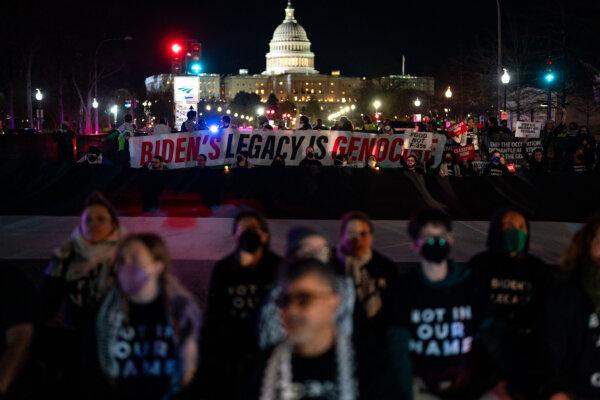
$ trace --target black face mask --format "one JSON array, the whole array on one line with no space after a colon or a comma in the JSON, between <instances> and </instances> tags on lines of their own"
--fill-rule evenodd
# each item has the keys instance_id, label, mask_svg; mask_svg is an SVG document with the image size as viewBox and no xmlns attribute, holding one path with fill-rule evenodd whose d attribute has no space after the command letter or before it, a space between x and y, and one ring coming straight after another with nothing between
<instances>
[{"instance_id":1,"label":"black face mask","mask_svg":"<svg viewBox=\"0 0 600 400\"><path fill-rule=\"evenodd\" d=\"M307 158L309 159L313 159L314 157L314 153L310 152L308 153L307 154Z\"/></svg>"},{"instance_id":2,"label":"black face mask","mask_svg":"<svg viewBox=\"0 0 600 400\"><path fill-rule=\"evenodd\" d=\"M243 157L241 156L237 156L237 158L236 158L238 163L244 162L243 161Z\"/></svg>"},{"instance_id":3,"label":"black face mask","mask_svg":"<svg viewBox=\"0 0 600 400\"><path fill-rule=\"evenodd\" d=\"M425 241L421 249L421 254L425 260L435 263L439 263L447 258L450 252L450 246L446 238L438 237L428 237Z\"/></svg>"},{"instance_id":4,"label":"black face mask","mask_svg":"<svg viewBox=\"0 0 600 400\"><path fill-rule=\"evenodd\" d=\"M260 235L254 230L245 230L240 236L238 240L238 248L243 251L250 252L248 253L253 253L259 249L262 245Z\"/></svg>"}]
</instances>

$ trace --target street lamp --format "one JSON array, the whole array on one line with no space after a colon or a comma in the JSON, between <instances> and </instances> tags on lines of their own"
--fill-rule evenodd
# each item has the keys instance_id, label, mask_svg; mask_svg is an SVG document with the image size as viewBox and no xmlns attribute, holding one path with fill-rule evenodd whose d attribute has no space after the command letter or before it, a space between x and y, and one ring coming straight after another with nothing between
<instances>
[{"instance_id":1,"label":"street lamp","mask_svg":"<svg viewBox=\"0 0 600 400\"><path fill-rule=\"evenodd\" d=\"M256 112L257 116L260 116L264 114L265 110L265 108L261 106L259 107L257 107Z\"/></svg>"},{"instance_id":2,"label":"street lamp","mask_svg":"<svg viewBox=\"0 0 600 400\"><path fill-rule=\"evenodd\" d=\"M118 111L118 107L117 105L113 105L110 109L110 111L114 116L114 122L116 126L117 120Z\"/></svg>"},{"instance_id":3,"label":"street lamp","mask_svg":"<svg viewBox=\"0 0 600 400\"><path fill-rule=\"evenodd\" d=\"M450 86L449 85L445 93L445 97L448 99L451 99L453 95L453 93Z\"/></svg>"},{"instance_id":4,"label":"street lamp","mask_svg":"<svg viewBox=\"0 0 600 400\"><path fill-rule=\"evenodd\" d=\"M37 129L40 133L42 129L43 117L43 111L41 107L41 102L43 98L43 95L39 88L36 88L35 98L38 102L38 107L36 112L37 120Z\"/></svg>"},{"instance_id":5,"label":"street lamp","mask_svg":"<svg viewBox=\"0 0 600 400\"><path fill-rule=\"evenodd\" d=\"M507 107L507 87L510 82L511 77L510 76L506 68L503 68L503 73L501 77L501 81L504 87L504 95L503 110L506 111Z\"/></svg>"},{"instance_id":6,"label":"street lamp","mask_svg":"<svg viewBox=\"0 0 600 400\"><path fill-rule=\"evenodd\" d=\"M422 103L420 99L418 98L414 100L414 106L416 107L420 107Z\"/></svg>"},{"instance_id":7,"label":"street lamp","mask_svg":"<svg viewBox=\"0 0 600 400\"><path fill-rule=\"evenodd\" d=\"M376 114L379 108L380 108L382 104L380 100L376 100L373 103L373 107L375 108Z\"/></svg>"},{"instance_id":8,"label":"street lamp","mask_svg":"<svg viewBox=\"0 0 600 400\"><path fill-rule=\"evenodd\" d=\"M99 106L99 104L96 98L94 98L92 103L92 107L95 109L97 109ZM96 132L97 134L97 131Z\"/></svg>"}]
</instances>

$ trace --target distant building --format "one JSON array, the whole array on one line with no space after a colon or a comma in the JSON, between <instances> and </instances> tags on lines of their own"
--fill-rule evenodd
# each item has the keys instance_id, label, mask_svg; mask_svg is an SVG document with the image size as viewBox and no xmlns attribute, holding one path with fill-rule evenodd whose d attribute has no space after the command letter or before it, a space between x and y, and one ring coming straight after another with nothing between
<instances>
[{"instance_id":1,"label":"distant building","mask_svg":"<svg viewBox=\"0 0 600 400\"><path fill-rule=\"evenodd\" d=\"M343 77L338 69L329 75L319 73L315 68L315 54L311 52L311 43L305 30L297 21L292 3L288 0L283 22L276 27L269 45L269 51L266 55L266 69L260 74L249 74L247 69L240 69L239 74L220 77L214 74L202 74L198 76L199 82L198 100L213 100L230 101L241 91L258 94L264 103L271 93L276 95L279 101L289 101L302 105L314 98L328 108L341 103L357 103L358 92L368 79L364 77ZM389 85L401 89L412 89L422 91L432 96L434 92L434 78L405 75L391 75L372 79L374 83L382 86ZM146 87L149 93L156 92L173 92L173 77L169 74L162 74L146 78Z\"/></svg>"}]
</instances>

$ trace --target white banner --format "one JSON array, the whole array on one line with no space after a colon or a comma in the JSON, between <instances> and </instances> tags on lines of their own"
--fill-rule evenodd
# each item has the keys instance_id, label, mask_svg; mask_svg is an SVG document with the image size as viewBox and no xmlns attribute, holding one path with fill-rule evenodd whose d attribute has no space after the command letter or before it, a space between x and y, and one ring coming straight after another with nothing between
<instances>
[{"instance_id":1,"label":"white banner","mask_svg":"<svg viewBox=\"0 0 600 400\"><path fill-rule=\"evenodd\" d=\"M533 122L517 121L516 126L516 130L515 137L520 138L540 138L541 131L542 127L542 122Z\"/></svg>"},{"instance_id":2,"label":"white banner","mask_svg":"<svg viewBox=\"0 0 600 400\"><path fill-rule=\"evenodd\" d=\"M382 167L399 168L403 159L410 155L415 155L421 164L433 157L433 167L437 167L440 163L447 137L439 134L427 133L429 139L429 148L417 150L408 149L406 144L411 138L412 133L385 135L381 135L357 132L304 130L300 131L286 130L264 130L225 129L215 133L207 131L183 132L158 135L134 137L129 139L129 149L132 168L140 168L147 164L156 155L162 156L169 169L196 167L199 154L206 155L208 166L221 166L235 163L237 153L248 152L250 163L260 166L269 166L276 155L281 155L285 160L286 166L297 166L304 157L308 147L313 147L315 159L320 161L324 166L333 165L333 161L337 155L349 155L354 166L364 166L369 156L374 154Z\"/></svg>"}]
</instances>

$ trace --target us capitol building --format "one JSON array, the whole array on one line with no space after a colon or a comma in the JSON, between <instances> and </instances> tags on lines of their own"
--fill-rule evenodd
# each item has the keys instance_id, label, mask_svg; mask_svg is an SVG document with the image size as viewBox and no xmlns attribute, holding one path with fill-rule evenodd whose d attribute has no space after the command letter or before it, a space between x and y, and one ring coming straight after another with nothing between
<instances>
[{"instance_id":1,"label":"us capitol building","mask_svg":"<svg viewBox=\"0 0 600 400\"><path fill-rule=\"evenodd\" d=\"M271 94L275 94L279 101L291 101L300 106L314 98L325 106L333 106L342 103L353 103L357 101L356 94L366 80L366 77L346 77L341 75L339 71L333 71L329 74L321 74L315 68L315 56L311 49L311 43L305 30L296 20L294 7L289 0L285 9L285 19L275 30L266 55L266 70L260 74L249 74L247 69L240 69L238 75L199 74L199 99L211 101L231 101L239 91L258 94L264 103ZM434 95L434 77L421 77L399 74L374 79L384 85L389 84L402 89L413 89L425 92L429 95ZM146 78L145 83L148 94L172 91L173 78L172 74L161 74Z\"/></svg>"}]
</instances>

